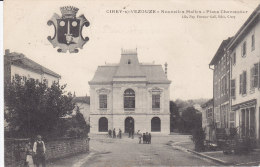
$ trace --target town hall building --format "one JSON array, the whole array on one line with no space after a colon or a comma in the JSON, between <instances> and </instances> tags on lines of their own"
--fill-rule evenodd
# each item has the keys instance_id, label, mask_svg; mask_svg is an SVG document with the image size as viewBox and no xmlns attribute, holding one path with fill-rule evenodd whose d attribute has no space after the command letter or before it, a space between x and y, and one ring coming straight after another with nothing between
<instances>
[{"instance_id":1,"label":"town hall building","mask_svg":"<svg viewBox=\"0 0 260 167\"><path fill-rule=\"evenodd\" d=\"M139 130L143 132L159 133L170 134L170 113L169 108L170 86L171 81L167 79L167 63L164 71L161 65L140 63L137 56L137 50L122 50L120 62L117 64L106 64L98 67L93 78L89 83L90 87L90 133L107 133L109 129L113 130L115 128L117 132L120 129L126 133L131 129L133 129L135 133Z\"/></svg>"}]
</instances>

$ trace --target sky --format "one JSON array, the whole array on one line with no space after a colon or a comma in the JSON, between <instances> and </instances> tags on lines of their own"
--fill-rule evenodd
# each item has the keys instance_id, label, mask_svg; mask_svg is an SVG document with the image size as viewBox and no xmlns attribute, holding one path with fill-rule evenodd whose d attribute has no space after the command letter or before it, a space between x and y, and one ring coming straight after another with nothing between
<instances>
[{"instance_id":1,"label":"sky","mask_svg":"<svg viewBox=\"0 0 260 167\"><path fill-rule=\"evenodd\" d=\"M98 66L107 63L119 63L121 51L121 48L128 49L137 48L139 61L164 65L166 61L168 64L168 79L172 81L170 89L170 96L171 100L180 99L212 98L213 94L212 83L213 74L208 65L213 57L222 41L234 35L260 2L257 0L221 0L217 1L211 0L166 0L162 1L144 0L139 1L133 0L113 0L100 1L86 0L82 1L72 0L5 0L4 5L4 49L10 49L11 52L17 52L22 53L27 57L48 68L54 71L62 76L60 82L67 85L66 91L76 92L76 96L82 96L89 95L89 87L88 83L93 77ZM63 6L74 6L79 8L77 15L84 14L90 23L90 27L84 27L83 32L83 36L88 36L90 40L84 45L83 49L79 49L79 53L57 53L57 47L53 48L52 44L47 40L47 36L53 36L54 32L54 28L47 25L47 21L51 18L54 13L61 15L59 8ZM226 17L235 16L235 18L197 18L197 15L211 16L216 15L222 15L213 12L222 10L231 11L237 10L248 12L233 14L222 14ZM128 11L133 10L155 10L159 13L111 13L112 10L124 10ZM162 13L162 10L173 11L205 11L206 13L199 14L193 13ZM183 18L183 15L191 16L196 18Z\"/></svg>"}]
</instances>

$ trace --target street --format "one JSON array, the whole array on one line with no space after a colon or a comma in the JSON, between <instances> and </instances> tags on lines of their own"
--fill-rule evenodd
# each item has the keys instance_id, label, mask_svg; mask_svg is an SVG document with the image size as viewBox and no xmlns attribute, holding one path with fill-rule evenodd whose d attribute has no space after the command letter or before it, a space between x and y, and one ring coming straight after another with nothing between
<instances>
[{"instance_id":1,"label":"street","mask_svg":"<svg viewBox=\"0 0 260 167\"><path fill-rule=\"evenodd\" d=\"M92 154L89 157L87 161L77 164L78 166L85 167L115 167L150 166L200 166L217 165L217 164L206 159L203 159L188 152L182 150L176 149L170 145L172 144L170 143L190 141L189 136L185 135L176 135L160 136L156 136L152 137L152 144L138 144L138 138L131 139L126 136L123 136L123 139L113 139L109 138L104 135L91 135L90 145Z\"/></svg>"}]
</instances>

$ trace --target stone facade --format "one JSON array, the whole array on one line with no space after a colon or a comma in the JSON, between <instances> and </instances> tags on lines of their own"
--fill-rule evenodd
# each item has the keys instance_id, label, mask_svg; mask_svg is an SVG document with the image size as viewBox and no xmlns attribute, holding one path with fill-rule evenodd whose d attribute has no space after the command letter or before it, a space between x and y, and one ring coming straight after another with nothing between
<instances>
[{"instance_id":1,"label":"stone facade","mask_svg":"<svg viewBox=\"0 0 260 167\"><path fill-rule=\"evenodd\" d=\"M99 66L92 81L89 82L90 86L90 127L91 125L90 133L107 133L108 129L114 129L118 130L121 129L123 133L128 131L129 118L131 126L136 133L139 129L144 132L161 133L170 134L169 99L170 95L169 92L170 82L167 78L163 70L161 65L150 64L146 65L139 63L136 52L132 51L123 51L121 55L121 59L119 64L111 65ZM126 92L130 89L132 93L129 98ZM103 116L104 124L99 121ZM104 129L100 128L100 126L108 126ZM128 102L127 99L132 99L133 101ZM106 99L101 99L103 97ZM130 108L128 105L129 102Z\"/></svg>"}]
</instances>

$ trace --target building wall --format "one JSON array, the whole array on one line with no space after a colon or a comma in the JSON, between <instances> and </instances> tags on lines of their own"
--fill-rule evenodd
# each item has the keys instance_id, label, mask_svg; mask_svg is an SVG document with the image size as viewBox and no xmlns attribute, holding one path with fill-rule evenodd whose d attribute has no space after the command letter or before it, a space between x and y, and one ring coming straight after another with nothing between
<instances>
[{"instance_id":1,"label":"building wall","mask_svg":"<svg viewBox=\"0 0 260 167\"><path fill-rule=\"evenodd\" d=\"M9 79L13 80L12 79L15 75L16 74L20 76L20 77L24 76L28 78L26 79L32 78L36 79L34 80L38 79L40 83L41 81L41 74L35 72L28 69L22 68L17 66L11 65L11 78Z\"/></svg>"},{"instance_id":2,"label":"building wall","mask_svg":"<svg viewBox=\"0 0 260 167\"><path fill-rule=\"evenodd\" d=\"M215 119L218 128L224 128L229 126L228 119L230 108L229 102L229 98L230 72L230 67L229 69L230 64L230 60L229 55L225 54L223 54L220 60L214 65L213 87L214 93L213 91L214 103L214 109Z\"/></svg>"},{"instance_id":3,"label":"building wall","mask_svg":"<svg viewBox=\"0 0 260 167\"><path fill-rule=\"evenodd\" d=\"M258 88L250 89L250 85L251 73L250 69L254 66L253 65L260 62L260 23L258 20L258 22L245 36L242 40L240 40L238 44L231 53L232 56L235 52L236 54L236 64L231 66L232 70L232 79L235 79L236 87L235 92L235 96L232 100L232 106L254 99L258 100L257 101L255 106L256 110L255 109L256 126L257 138L259 138L259 120L260 114L259 116L260 104L260 90L258 85ZM239 78L243 71L246 71L247 75L246 94L242 95L243 94L239 94ZM235 122L236 126L240 126L239 121L241 117L241 112L242 108L236 110L235 115L236 120ZM247 52L245 57L242 57L242 51L241 47L242 47L244 41L246 41L247 48ZM255 39L255 50L251 51L251 37L254 33Z\"/></svg>"},{"instance_id":4,"label":"building wall","mask_svg":"<svg viewBox=\"0 0 260 167\"><path fill-rule=\"evenodd\" d=\"M79 107L80 111L80 114L81 112L87 124L91 123L90 122L90 116L89 118L90 112L90 105L86 103L76 102L76 104L75 105Z\"/></svg>"},{"instance_id":5,"label":"building wall","mask_svg":"<svg viewBox=\"0 0 260 167\"><path fill-rule=\"evenodd\" d=\"M90 117L91 133L98 133L98 120L102 117L106 117L108 120L108 129L116 128L118 131L119 127L124 133L124 122L127 117L130 116L135 120L135 132L138 130L142 130L151 131L151 119L156 116L160 117L161 123L161 133L170 133L170 122L169 117L170 113L169 108L169 84L150 84L146 85L145 83L116 83L112 85L90 85L90 95L91 99L90 104ZM135 110L124 110L124 91L129 88L133 89L135 92ZM152 109L152 90L160 91L160 109ZM107 94L107 103L108 101L107 109L99 109L99 94L103 93Z\"/></svg>"},{"instance_id":6,"label":"building wall","mask_svg":"<svg viewBox=\"0 0 260 167\"><path fill-rule=\"evenodd\" d=\"M37 80L38 78L39 82L43 82L45 78L46 79L48 80L48 86L52 86L51 85L54 81L57 82L59 81L59 78L53 76L45 73L43 74L37 73L29 69L22 68L18 66L12 65L11 66L11 71L10 80L12 80L12 79L15 75L16 74L17 74L22 77L27 77L27 79L32 78L36 80Z\"/></svg>"}]
</instances>

